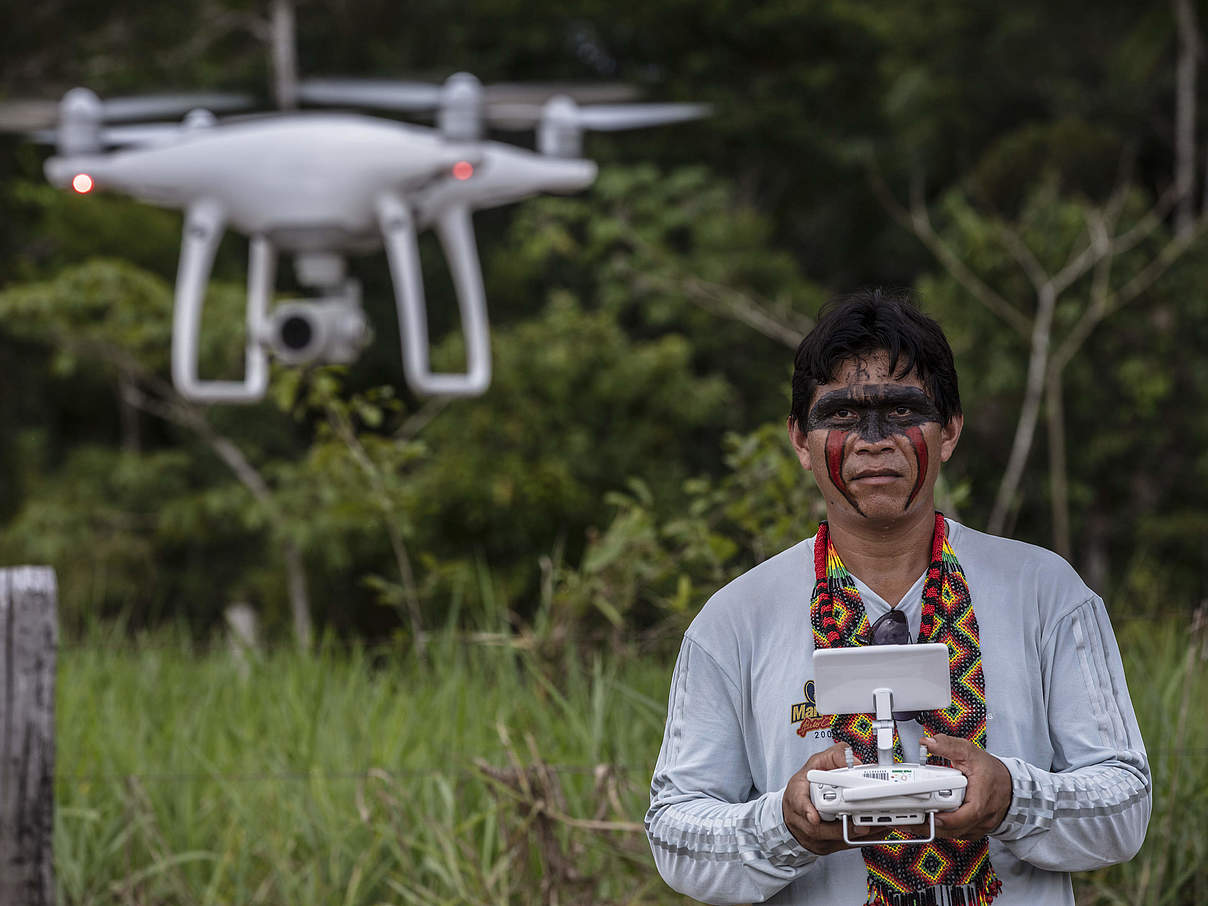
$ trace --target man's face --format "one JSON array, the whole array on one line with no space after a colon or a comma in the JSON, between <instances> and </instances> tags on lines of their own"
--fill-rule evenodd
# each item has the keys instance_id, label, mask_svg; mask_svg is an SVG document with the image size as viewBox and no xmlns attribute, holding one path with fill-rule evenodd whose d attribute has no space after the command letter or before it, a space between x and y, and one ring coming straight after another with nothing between
<instances>
[{"instance_id":1,"label":"man's face","mask_svg":"<svg viewBox=\"0 0 1208 906\"><path fill-rule=\"evenodd\" d=\"M843 362L832 382L817 387L805 424L790 423L790 437L803 467L812 472L827 504L829 516L848 515L873 520L894 521L920 507L933 508L933 491L940 463L950 459L964 421L959 415L943 426L939 413L916 374L896 378L891 374L886 352Z\"/></svg>"}]
</instances>

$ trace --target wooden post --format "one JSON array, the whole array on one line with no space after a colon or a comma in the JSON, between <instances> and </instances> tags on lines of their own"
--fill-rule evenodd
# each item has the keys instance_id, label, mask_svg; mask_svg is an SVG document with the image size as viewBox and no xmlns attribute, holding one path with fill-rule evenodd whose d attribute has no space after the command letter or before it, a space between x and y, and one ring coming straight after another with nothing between
<instances>
[{"instance_id":1,"label":"wooden post","mask_svg":"<svg viewBox=\"0 0 1208 906\"><path fill-rule=\"evenodd\" d=\"M57 639L57 591L54 571L46 567L0 568L0 906L52 906L54 899L52 848L54 805L54 692Z\"/></svg>"}]
</instances>

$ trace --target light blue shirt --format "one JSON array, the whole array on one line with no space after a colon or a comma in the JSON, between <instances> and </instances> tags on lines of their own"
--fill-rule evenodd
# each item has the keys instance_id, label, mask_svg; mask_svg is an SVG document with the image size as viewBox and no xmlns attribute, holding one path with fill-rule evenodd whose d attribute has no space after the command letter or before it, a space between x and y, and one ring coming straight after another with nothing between
<instances>
[{"instance_id":1,"label":"light blue shirt","mask_svg":"<svg viewBox=\"0 0 1208 906\"><path fill-rule=\"evenodd\" d=\"M759 565L714 594L686 632L673 677L664 740L653 778L646 828L658 869L670 887L706 903L863 904L866 894L866 867L858 849L819 857L800 846L784 824L781 801L788 780L810 756L834 743L822 721L798 734L812 682L810 599L815 579L812 537ZM1004 822L990 837L990 859L1003 886L995 906L1074 906L1069 871L1092 869L1131 858L1143 842L1151 808L1150 771L1115 640L1103 603L1064 560L1042 548L981 533L949 521L949 541L968 579L978 623L988 706L987 749L1003 761L1012 776L1013 800ZM906 613L913 639L918 637L923 576L897 606ZM856 577L870 621L890 607ZM898 724L905 752L916 752L922 728L913 721Z\"/></svg>"}]
</instances>

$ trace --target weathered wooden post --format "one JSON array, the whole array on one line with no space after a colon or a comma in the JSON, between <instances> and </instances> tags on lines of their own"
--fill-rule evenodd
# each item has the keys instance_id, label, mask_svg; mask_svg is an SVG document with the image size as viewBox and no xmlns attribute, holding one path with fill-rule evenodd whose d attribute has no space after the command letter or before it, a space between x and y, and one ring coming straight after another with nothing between
<instances>
[{"instance_id":1,"label":"weathered wooden post","mask_svg":"<svg viewBox=\"0 0 1208 906\"><path fill-rule=\"evenodd\" d=\"M0 906L51 906L54 902L52 847L54 804L54 700L57 633L57 591L54 571L45 567L0 568Z\"/></svg>"}]
</instances>

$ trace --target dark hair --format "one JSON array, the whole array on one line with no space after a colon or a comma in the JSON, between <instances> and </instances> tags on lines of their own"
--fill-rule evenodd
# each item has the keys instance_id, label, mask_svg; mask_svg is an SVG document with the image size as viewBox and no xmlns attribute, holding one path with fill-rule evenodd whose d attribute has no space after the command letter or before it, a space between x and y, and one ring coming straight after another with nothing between
<instances>
[{"instance_id":1,"label":"dark hair","mask_svg":"<svg viewBox=\"0 0 1208 906\"><path fill-rule=\"evenodd\" d=\"M878 289L860 291L833 299L824 307L816 325L802 340L795 355L790 420L805 426L812 397L818 386L834 379L839 368L846 360L887 352L891 371L897 378L913 373L922 381L944 424L961 413L957 378L952 351L939 324L919 311L907 292Z\"/></svg>"}]
</instances>

